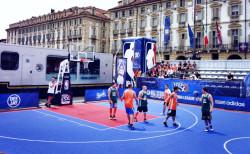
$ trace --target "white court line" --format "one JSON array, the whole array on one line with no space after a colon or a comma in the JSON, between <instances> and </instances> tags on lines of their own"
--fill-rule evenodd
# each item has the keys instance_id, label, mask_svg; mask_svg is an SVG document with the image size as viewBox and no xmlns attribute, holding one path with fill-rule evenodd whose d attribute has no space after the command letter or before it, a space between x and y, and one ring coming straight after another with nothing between
<instances>
[{"instance_id":1,"label":"white court line","mask_svg":"<svg viewBox=\"0 0 250 154\"><path fill-rule=\"evenodd\" d=\"M237 140L250 139L250 137L240 137L236 138L233 138L229 140L224 143L224 147L225 151L229 154L231 154L233 153L229 151L227 147L227 144L230 142Z\"/></svg>"},{"instance_id":2,"label":"white court line","mask_svg":"<svg viewBox=\"0 0 250 154\"><path fill-rule=\"evenodd\" d=\"M66 121L72 123L82 126L88 127L96 130L101 131L105 130L108 128L101 129L94 127L90 126L86 124L81 123L73 121L74 120L71 120L57 116L56 116L52 114L45 113L40 111L33 111L35 112L46 115L46 116L53 117L57 119ZM76 117L72 117L73 118L78 119L84 121L85 121L96 124L98 123L91 122L87 120L83 119L80 119ZM54 113L55 114L66 116L71 117L71 116L66 115L50 111L48 111ZM49 110L45 110L47 111ZM107 127L106 125L105 127ZM98 124L99 126L99 123Z\"/></svg>"},{"instance_id":3,"label":"white court line","mask_svg":"<svg viewBox=\"0 0 250 154\"><path fill-rule=\"evenodd\" d=\"M49 143L64 144L85 144L102 143L108 143L123 142L134 141L138 141L152 139L168 136L180 133L190 129L197 125L198 121L198 117L192 112L188 110L184 109L187 113L188 112L194 117L195 121L192 125L189 126L189 127L182 130L177 131L170 133L168 133L160 135L153 136L147 137L136 138L126 139L108 140L101 140L83 141L64 141L46 140L35 140L22 138L18 138L5 136L0 136L0 138L7 139L22 141L35 142Z\"/></svg>"}]
</instances>

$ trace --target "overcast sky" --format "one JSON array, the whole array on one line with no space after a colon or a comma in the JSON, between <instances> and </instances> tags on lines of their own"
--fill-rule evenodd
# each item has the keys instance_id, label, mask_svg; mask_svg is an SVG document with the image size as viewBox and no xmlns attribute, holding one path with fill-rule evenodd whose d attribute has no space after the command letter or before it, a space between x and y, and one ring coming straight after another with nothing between
<instances>
[{"instance_id":1,"label":"overcast sky","mask_svg":"<svg viewBox=\"0 0 250 154\"><path fill-rule=\"evenodd\" d=\"M75 6L83 7L84 6L95 6L95 7L107 10L108 9L116 6L118 1L119 0L2 0L0 6L0 39L6 38L8 33L4 30L8 28L9 24L17 22L21 20L27 19L32 17L33 16L37 16L49 13L51 9L52 8L56 10L56 11L66 9Z\"/></svg>"}]
</instances>

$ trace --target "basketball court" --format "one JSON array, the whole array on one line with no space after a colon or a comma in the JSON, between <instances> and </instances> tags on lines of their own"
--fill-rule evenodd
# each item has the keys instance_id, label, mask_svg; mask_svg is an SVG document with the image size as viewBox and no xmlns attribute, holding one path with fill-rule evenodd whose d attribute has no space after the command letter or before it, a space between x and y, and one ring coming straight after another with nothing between
<instances>
[{"instance_id":1,"label":"basketball court","mask_svg":"<svg viewBox=\"0 0 250 154\"><path fill-rule=\"evenodd\" d=\"M38 154L47 153L117 153L121 154L126 153L173 153L177 154L190 153L190 154L199 153L233 153L242 154L249 153L250 149L250 113L236 112L215 109L213 113L213 123L215 130L214 132L204 132L204 124L201 118L200 107L181 104L178 106L177 115L178 127L173 127L171 119L168 122L169 127L165 127L162 123L164 119L160 114L162 110L162 102L154 100L149 100L149 104L148 123L142 122L142 114L138 117L139 121L135 125L135 131L128 128L123 102L119 102L117 114L117 120L109 120L109 105L107 101L80 103L74 104L71 106L56 106L49 109L47 108L9 112L0 112L0 152L11 154L19 153L26 154L34 153Z\"/></svg>"}]
</instances>

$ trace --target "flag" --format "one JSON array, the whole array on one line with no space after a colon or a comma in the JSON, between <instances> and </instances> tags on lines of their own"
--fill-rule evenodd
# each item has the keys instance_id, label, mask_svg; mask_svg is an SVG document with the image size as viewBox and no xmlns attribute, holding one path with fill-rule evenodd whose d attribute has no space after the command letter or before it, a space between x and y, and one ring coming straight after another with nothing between
<instances>
[{"instance_id":1,"label":"flag","mask_svg":"<svg viewBox=\"0 0 250 154\"><path fill-rule=\"evenodd\" d=\"M164 42L167 47L168 42L169 44L170 36L170 17L168 16L165 17L164 32Z\"/></svg>"},{"instance_id":2,"label":"flag","mask_svg":"<svg viewBox=\"0 0 250 154\"><path fill-rule=\"evenodd\" d=\"M217 20L216 23L217 37L218 45L221 46L222 44L222 40L221 27L219 27L218 22L217 24Z\"/></svg>"},{"instance_id":3,"label":"flag","mask_svg":"<svg viewBox=\"0 0 250 154\"><path fill-rule=\"evenodd\" d=\"M204 24L203 27L203 32L204 40L203 38L204 42L203 41L205 48L207 48L208 42L207 29L206 30Z\"/></svg>"},{"instance_id":4,"label":"flag","mask_svg":"<svg viewBox=\"0 0 250 154\"><path fill-rule=\"evenodd\" d=\"M194 35L192 30L189 24L188 25L188 30L190 41L190 47L193 48L194 48Z\"/></svg>"}]
</instances>

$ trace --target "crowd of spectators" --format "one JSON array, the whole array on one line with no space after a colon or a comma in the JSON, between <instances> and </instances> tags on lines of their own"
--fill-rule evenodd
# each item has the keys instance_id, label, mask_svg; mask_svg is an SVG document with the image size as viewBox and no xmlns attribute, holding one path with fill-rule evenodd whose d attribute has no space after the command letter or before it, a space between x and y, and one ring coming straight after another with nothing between
<instances>
[{"instance_id":1,"label":"crowd of spectators","mask_svg":"<svg viewBox=\"0 0 250 154\"><path fill-rule=\"evenodd\" d=\"M190 61L186 61L180 62L177 64L172 64L167 61L168 62L163 62L158 64L153 68L147 72L147 76L150 77L167 78L172 78L189 79L198 79L200 78L200 74L197 72L196 71L196 66L195 60L192 64Z\"/></svg>"}]
</instances>

